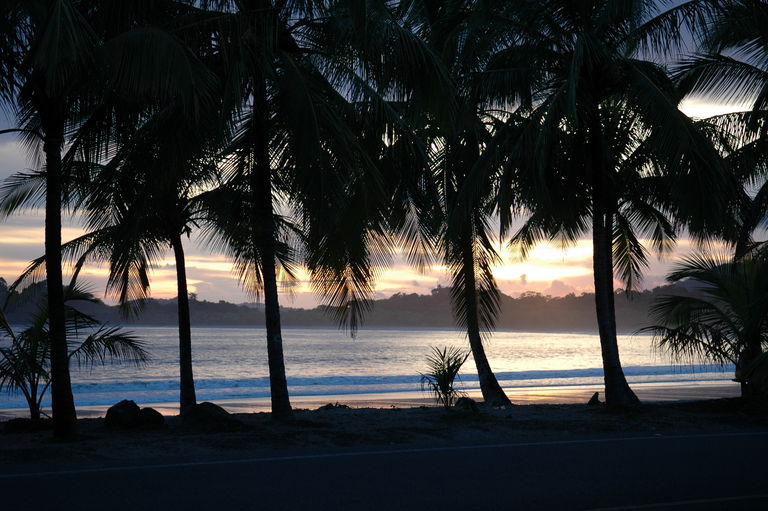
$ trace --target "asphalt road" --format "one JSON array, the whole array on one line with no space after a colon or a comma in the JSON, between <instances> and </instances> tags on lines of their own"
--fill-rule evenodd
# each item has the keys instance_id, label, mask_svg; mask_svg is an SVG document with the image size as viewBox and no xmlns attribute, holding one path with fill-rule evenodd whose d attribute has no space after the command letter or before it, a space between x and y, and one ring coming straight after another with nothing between
<instances>
[{"instance_id":1,"label":"asphalt road","mask_svg":"<svg viewBox=\"0 0 768 511\"><path fill-rule=\"evenodd\" d=\"M711 510L768 509L768 486L765 467L768 462L768 432L759 433L599 439L478 446L316 454L238 460L144 466L110 467L0 475L0 501L3 509L111 510L233 510L240 509L287 510L399 510L411 509L504 510L547 510L630 509Z\"/></svg>"}]
</instances>

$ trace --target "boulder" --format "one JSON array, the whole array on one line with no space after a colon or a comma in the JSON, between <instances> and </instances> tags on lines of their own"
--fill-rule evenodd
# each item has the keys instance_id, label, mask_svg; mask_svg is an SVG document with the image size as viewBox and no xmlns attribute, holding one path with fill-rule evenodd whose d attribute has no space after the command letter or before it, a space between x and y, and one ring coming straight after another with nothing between
<instances>
[{"instance_id":1,"label":"boulder","mask_svg":"<svg viewBox=\"0 0 768 511\"><path fill-rule=\"evenodd\" d=\"M239 425L240 421L231 416L232 415L221 407L213 403L207 402L202 402L188 408L183 411L181 415L182 421L187 425L196 427L211 428L218 428Z\"/></svg>"},{"instance_id":2,"label":"boulder","mask_svg":"<svg viewBox=\"0 0 768 511\"><path fill-rule=\"evenodd\" d=\"M230 413L220 406L215 404L211 402L204 402L197 404L195 408L199 411L210 416L224 418L231 418Z\"/></svg>"},{"instance_id":3,"label":"boulder","mask_svg":"<svg viewBox=\"0 0 768 511\"><path fill-rule=\"evenodd\" d=\"M479 413L479 409L477 403L473 399L466 397L459 397L454 404L454 408L464 411L474 413Z\"/></svg>"},{"instance_id":4,"label":"boulder","mask_svg":"<svg viewBox=\"0 0 768 511\"><path fill-rule=\"evenodd\" d=\"M589 406L597 406L603 404L599 399L599 392L595 392L590 399L587 404Z\"/></svg>"},{"instance_id":5,"label":"boulder","mask_svg":"<svg viewBox=\"0 0 768 511\"><path fill-rule=\"evenodd\" d=\"M105 418L105 424L107 428L114 429L129 429L137 427L142 424L142 419L140 407L133 400L124 400L108 408Z\"/></svg>"},{"instance_id":6,"label":"boulder","mask_svg":"<svg viewBox=\"0 0 768 511\"><path fill-rule=\"evenodd\" d=\"M141 426L150 427L160 427L164 425L165 421L164 417L161 413L154 409L150 407L145 407L140 409Z\"/></svg>"}]
</instances>

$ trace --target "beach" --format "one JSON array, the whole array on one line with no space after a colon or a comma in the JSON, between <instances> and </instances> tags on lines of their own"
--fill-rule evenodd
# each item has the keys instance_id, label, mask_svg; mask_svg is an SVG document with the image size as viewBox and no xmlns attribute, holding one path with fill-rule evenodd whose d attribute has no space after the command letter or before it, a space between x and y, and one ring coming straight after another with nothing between
<instances>
[{"instance_id":1,"label":"beach","mask_svg":"<svg viewBox=\"0 0 768 511\"><path fill-rule=\"evenodd\" d=\"M67 509L133 509L177 506L181 502L190 509L212 509L225 505L232 509L250 509L257 505L264 509L419 509L431 505L458 505L463 509L595 509L611 504L702 501L727 504L763 502L761 472L733 470L730 461L735 449L749 449L738 457L741 463L756 465L763 460L768 432L768 403L729 398L739 390L736 385L694 385L679 386L635 385L643 405L619 410L585 404L593 388L541 388L510 392L514 406L494 409L479 403L477 410L436 407L426 396L337 396L322 396L295 400L293 418L279 422L263 411L264 403L250 400L221 402L232 414L220 422L192 423L175 414L176 408L170 402L156 407L166 413L164 426L121 430L106 428L102 409L80 409L75 441L54 442L50 430L0 434L0 489L5 489L5 503L24 506L31 491L47 500L56 499ZM696 475L702 470L724 486L714 486ZM702 509L675 505L674 509Z\"/></svg>"},{"instance_id":2,"label":"beach","mask_svg":"<svg viewBox=\"0 0 768 511\"><path fill-rule=\"evenodd\" d=\"M457 442L490 443L498 441L587 437L596 434L662 434L721 431L747 431L768 427L768 415L763 408L747 408L737 399L738 385L636 386L635 390L646 403L635 409L612 412L601 406L585 405L594 389L551 388L509 393L514 405L503 409L480 407L478 413L438 408L427 396L373 396L355 395L354 399L336 400L334 396L317 396L309 400L294 400L294 419L285 423L272 421L264 403L245 400L220 403L236 421L221 427L195 427L185 424L177 415L177 408L170 403L153 405L166 416L166 427L125 431L108 430L103 422L104 408L80 408L79 428L82 438L71 444L52 444L49 431L0 435L0 464L6 471L18 464L61 463L87 464L96 462L141 460L202 459L286 450L347 447L370 448L391 445L444 445ZM329 403L339 407L320 408Z\"/></svg>"},{"instance_id":3,"label":"beach","mask_svg":"<svg viewBox=\"0 0 768 511\"><path fill-rule=\"evenodd\" d=\"M499 333L492 346L505 390L513 405L502 410L480 406L477 413L439 408L429 394L419 389L418 369L427 346L451 334L456 345L464 341L454 332L394 331L364 332L358 341L340 341L335 332L324 330L292 331L291 363L304 376L292 379L294 419L284 423L271 420L268 388L258 375L261 363L244 358L253 350L250 330L231 330L214 344L215 329L200 332L198 402L211 401L231 414L232 423L202 427L185 423L179 415L174 333L169 329L148 329L142 333L151 340L157 357L145 371L125 366L99 368L95 371L79 373L75 383L79 439L72 443L52 443L50 430L0 435L0 469L13 472L23 466L87 467L113 463L159 463L343 449L376 449L402 445L409 448L518 441L591 438L597 435L653 434L711 431L749 431L766 426L759 412L737 413L739 385L726 379L729 373L672 368L649 356L649 338L621 338L629 364L631 385L644 405L635 410L613 413L600 406L586 406L595 391L603 402L602 370L594 366L596 335L574 335ZM134 400L141 407L152 407L164 416L166 425L158 429L107 430L103 418L108 408L122 399ZM482 400L470 360L460 383L464 394L481 404ZM0 422L29 415L17 401L13 407L0 406ZM344 367L327 362L332 359L344 360Z\"/></svg>"}]
</instances>

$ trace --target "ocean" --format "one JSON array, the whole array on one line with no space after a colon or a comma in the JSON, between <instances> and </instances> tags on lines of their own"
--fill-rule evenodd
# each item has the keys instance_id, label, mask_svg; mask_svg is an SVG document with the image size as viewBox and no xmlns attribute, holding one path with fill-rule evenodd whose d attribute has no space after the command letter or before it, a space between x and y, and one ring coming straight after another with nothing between
<instances>
[{"instance_id":1,"label":"ocean","mask_svg":"<svg viewBox=\"0 0 768 511\"><path fill-rule=\"evenodd\" d=\"M285 359L291 397L328 395L381 394L420 390L420 373L426 370L426 358L432 346L468 346L465 335L456 330L362 329L354 339L335 329L285 328L283 332ZM599 385L602 381L599 339L596 334L566 333L535 333L500 331L486 338L486 352L497 377L504 388ZM72 369L73 390L77 406L105 406L128 398L140 403L178 402L178 331L172 327L137 327L127 329L146 341L152 359L146 366L138 368L128 363ZM269 397L269 388L265 335L263 330L252 328L193 328L194 371L198 402ZM619 340L622 361L629 383L728 382L733 376L733 366L678 364L656 349L648 335L623 336ZM459 387L468 392L480 388L471 356L461 371ZM21 394L1 393L0 409L26 408L26 402ZM47 396L43 404L46 409L51 403Z\"/></svg>"}]
</instances>

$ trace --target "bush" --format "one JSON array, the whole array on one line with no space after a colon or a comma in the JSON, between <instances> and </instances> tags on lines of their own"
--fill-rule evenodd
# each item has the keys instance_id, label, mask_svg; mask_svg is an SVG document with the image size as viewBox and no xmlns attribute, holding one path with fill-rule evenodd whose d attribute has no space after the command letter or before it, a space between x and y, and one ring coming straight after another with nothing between
<instances>
[{"instance_id":1,"label":"bush","mask_svg":"<svg viewBox=\"0 0 768 511\"><path fill-rule=\"evenodd\" d=\"M465 394L456 389L454 385L460 369L469 356L469 352L456 347L444 347L442 350L436 347L431 347L432 351L427 357L428 369L426 373L421 373L421 381L422 389L431 393L437 403L441 404L447 408L451 407L458 398Z\"/></svg>"}]
</instances>

